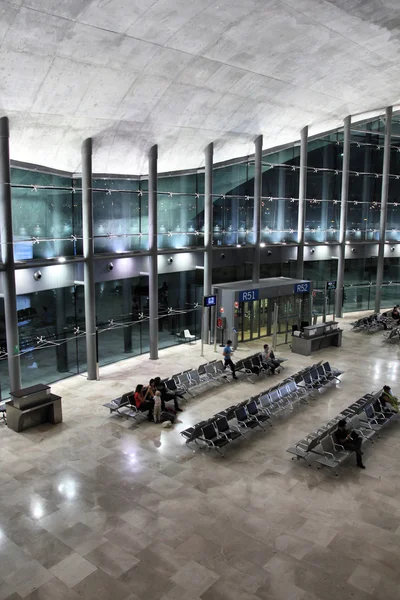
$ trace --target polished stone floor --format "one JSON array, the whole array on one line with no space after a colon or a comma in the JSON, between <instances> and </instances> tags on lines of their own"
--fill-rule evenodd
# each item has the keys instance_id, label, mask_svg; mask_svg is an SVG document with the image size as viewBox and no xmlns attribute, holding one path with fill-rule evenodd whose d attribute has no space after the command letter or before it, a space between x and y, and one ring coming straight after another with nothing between
<instances>
[{"instance_id":1,"label":"polished stone floor","mask_svg":"<svg viewBox=\"0 0 400 600\"><path fill-rule=\"evenodd\" d=\"M252 384L244 380L205 391L187 403L177 423L169 430L144 422L138 426L128 420L109 415L102 403L156 374L162 376L200 363L200 343L163 350L157 363L143 356L102 368L100 382L88 382L81 375L53 385L51 390L63 396L64 423L55 427L45 426L18 435L3 426L0 481L0 600L204 600L398 600L400 580L400 424L395 421L365 453L366 471L357 470L352 459L338 478L291 460L285 449L310 430L338 412L356 398L387 383L400 395L398 380L400 347L383 345L381 333L371 336L350 332L350 317L345 317L343 347L327 349L310 358L292 354L287 346L277 352L288 359L284 373ZM322 392L315 401L275 420L274 429L250 433L227 449L225 459L213 453L194 452L184 444L179 431L221 408L245 398L322 357L345 371L339 384ZM256 342L238 348L237 359L259 346ZM211 347L206 357L215 358Z\"/></svg>"}]
</instances>

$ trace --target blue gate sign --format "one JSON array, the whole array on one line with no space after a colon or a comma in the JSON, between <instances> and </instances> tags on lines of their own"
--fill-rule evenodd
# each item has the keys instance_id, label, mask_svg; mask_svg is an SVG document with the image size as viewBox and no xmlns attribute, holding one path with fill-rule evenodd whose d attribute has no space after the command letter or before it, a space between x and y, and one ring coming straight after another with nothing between
<instances>
[{"instance_id":1,"label":"blue gate sign","mask_svg":"<svg viewBox=\"0 0 400 600\"><path fill-rule=\"evenodd\" d=\"M294 294L309 293L311 289L311 285L310 282L306 282L302 283L299 283L294 285Z\"/></svg>"},{"instance_id":2,"label":"blue gate sign","mask_svg":"<svg viewBox=\"0 0 400 600\"><path fill-rule=\"evenodd\" d=\"M204 307L208 307L215 306L216 304L216 299L217 299L216 295L211 295L209 296L204 296Z\"/></svg>"},{"instance_id":3,"label":"blue gate sign","mask_svg":"<svg viewBox=\"0 0 400 600\"><path fill-rule=\"evenodd\" d=\"M240 291L239 294L239 302L247 302L251 301L258 300L259 296L259 289L254 289L256 290Z\"/></svg>"}]
</instances>

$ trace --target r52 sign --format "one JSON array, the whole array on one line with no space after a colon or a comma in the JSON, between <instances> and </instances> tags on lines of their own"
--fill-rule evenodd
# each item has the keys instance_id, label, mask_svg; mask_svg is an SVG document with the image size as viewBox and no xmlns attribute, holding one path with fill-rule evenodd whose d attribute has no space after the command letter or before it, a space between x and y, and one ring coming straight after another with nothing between
<instances>
[{"instance_id":1,"label":"r52 sign","mask_svg":"<svg viewBox=\"0 0 400 600\"><path fill-rule=\"evenodd\" d=\"M311 289L311 285L310 282L307 282L303 283L299 283L294 285L294 294L309 293Z\"/></svg>"}]
</instances>

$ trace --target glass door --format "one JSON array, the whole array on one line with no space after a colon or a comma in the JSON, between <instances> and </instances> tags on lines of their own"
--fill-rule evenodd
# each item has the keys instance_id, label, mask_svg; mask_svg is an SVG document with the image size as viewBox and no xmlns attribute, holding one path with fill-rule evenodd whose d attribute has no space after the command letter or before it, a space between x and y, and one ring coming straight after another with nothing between
<instances>
[{"instance_id":1,"label":"glass door","mask_svg":"<svg viewBox=\"0 0 400 600\"><path fill-rule=\"evenodd\" d=\"M252 310L251 306L252 302L241 302L242 307L243 317L242 321L243 327L243 334L242 338L244 342L252 340Z\"/></svg>"},{"instance_id":2,"label":"glass door","mask_svg":"<svg viewBox=\"0 0 400 600\"><path fill-rule=\"evenodd\" d=\"M268 299L264 299L259 301L260 308L259 309L260 313L259 317L260 321L260 337L264 337L268 335Z\"/></svg>"},{"instance_id":3,"label":"glass door","mask_svg":"<svg viewBox=\"0 0 400 600\"><path fill-rule=\"evenodd\" d=\"M260 336L260 330L259 332L260 324L260 301L256 300L256 301L251 302L251 339L258 339Z\"/></svg>"}]
</instances>

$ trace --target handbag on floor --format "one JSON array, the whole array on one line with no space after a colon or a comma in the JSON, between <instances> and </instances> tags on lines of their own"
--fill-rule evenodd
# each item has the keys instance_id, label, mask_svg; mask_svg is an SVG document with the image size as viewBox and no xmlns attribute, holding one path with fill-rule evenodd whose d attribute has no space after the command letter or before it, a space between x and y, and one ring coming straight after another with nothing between
<instances>
[{"instance_id":1,"label":"handbag on floor","mask_svg":"<svg viewBox=\"0 0 400 600\"><path fill-rule=\"evenodd\" d=\"M163 423L167 421L169 421L172 423L174 423L176 417L175 416L172 412L168 411L163 411L162 413L161 411L160 419L161 423Z\"/></svg>"}]
</instances>

